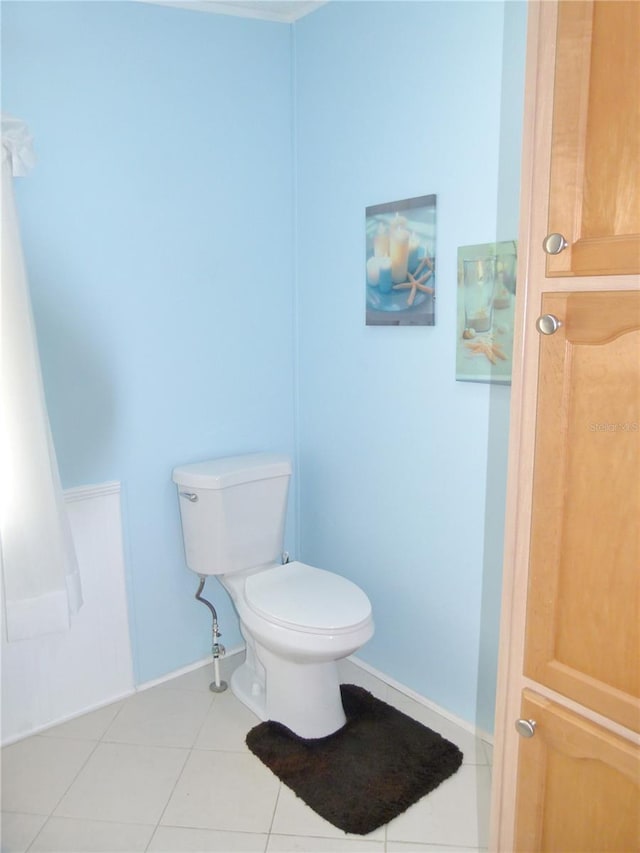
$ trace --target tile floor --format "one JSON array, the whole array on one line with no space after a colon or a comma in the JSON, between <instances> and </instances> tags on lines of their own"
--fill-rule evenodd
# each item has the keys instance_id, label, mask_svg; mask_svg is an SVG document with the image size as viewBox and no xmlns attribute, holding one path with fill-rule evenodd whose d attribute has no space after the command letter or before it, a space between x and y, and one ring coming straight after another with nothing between
<instances>
[{"instance_id":1,"label":"tile floor","mask_svg":"<svg viewBox=\"0 0 640 853\"><path fill-rule=\"evenodd\" d=\"M229 691L215 695L208 689L213 667L204 667L2 749L2 853L25 851L73 853L135 853L139 851L247 853L409 853L468 853L486 848L492 749L485 743L387 685L349 661L343 661L341 681L358 684L455 742L464 751L464 764L454 776L393 821L365 837L347 835L316 815L249 752L243 738L257 720ZM222 661L225 680L242 657L235 655Z\"/></svg>"}]
</instances>

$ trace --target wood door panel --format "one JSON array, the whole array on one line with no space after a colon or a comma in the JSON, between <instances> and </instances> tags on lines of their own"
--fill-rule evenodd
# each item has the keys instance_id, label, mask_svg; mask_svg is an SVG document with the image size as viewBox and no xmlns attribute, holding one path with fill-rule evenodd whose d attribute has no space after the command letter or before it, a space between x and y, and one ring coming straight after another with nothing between
<instances>
[{"instance_id":1,"label":"wood door panel","mask_svg":"<svg viewBox=\"0 0 640 853\"><path fill-rule=\"evenodd\" d=\"M525 650L525 675L638 732L640 727L640 293L629 291L606 293L544 294L542 312L555 314L564 323L555 334L541 339L538 408L535 449L530 564Z\"/></svg>"},{"instance_id":2,"label":"wood door panel","mask_svg":"<svg viewBox=\"0 0 640 853\"><path fill-rule=\"evenodd\" d=\"M526 689L522 701L522 717L536 721L535 736L520 741L515 846L516 851L544 851L548 853L629 853L640 848L640 747Z\"/></svg>"},{"instance_id":3,"label":"wood door panel","mask_svg":"<svg viewBox=\"0 0 640 853\"><path fill-rule=\"evenodd\" d=\"M567 326L566 333L572 344L605 344L626 333L638 328L637 297L612 299L609 292L581 292L579 298L570 299L570 312L566 319Z\"/></svg>"},{"instance_id":4,"label":"wood door panel","mask_svg":"<svg viewBox=\"0 0 640 853\"><path fill-rule=\"evenodd\" d=\"M640 729L640 293L640 2L633 0L532 0L529 6L520 236L520 275L524 282L516 313L502 611L493 790L491 850L571 853L640 852L640 738L631 733ZM551 336L538 336L532 319L542 312L556 314L564 324ZM544 256L543 237L551 231L563 234L569 245L557 256ZM539 725L533 738L519 739L512 722L519 716L535 718Z\"/></svg>"},{"instance_id":5,"label":"wood door panel","mask_svg":"<svg viewBox=\"0 0 640 853\"><path fill-rule=\"evenodd\" d=\"M640 272L640 91L640 4L633 0L566 0L559 4L558 19L549 206L549 231L562 233L570 245L561 254L547 258L547 275L635 274Z\"/></svg>"}]
</instances>

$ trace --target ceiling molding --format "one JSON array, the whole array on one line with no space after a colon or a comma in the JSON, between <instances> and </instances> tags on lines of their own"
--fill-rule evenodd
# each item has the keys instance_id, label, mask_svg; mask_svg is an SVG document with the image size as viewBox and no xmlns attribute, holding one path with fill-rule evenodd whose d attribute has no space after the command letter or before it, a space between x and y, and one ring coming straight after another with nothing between
<instances>
[{"instance_id":1,"label":"ceiling molding","mask_svg":"<svg viewBox=\"0 0 640 853\"><path fill-rule=\"evenodd\" d=\"M325 5L328 0L250 0L210 0L139 0L143 2L174 7L193 11L253 18L289 24Z\"/></svg>"}]
</instances>

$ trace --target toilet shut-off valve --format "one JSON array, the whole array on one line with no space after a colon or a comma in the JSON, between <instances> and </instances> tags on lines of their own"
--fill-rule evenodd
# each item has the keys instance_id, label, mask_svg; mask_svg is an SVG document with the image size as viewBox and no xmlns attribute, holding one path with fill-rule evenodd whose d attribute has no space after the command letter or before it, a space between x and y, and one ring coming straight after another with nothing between
<instances>
[{"instance_id":1,"label":"toilet shut-off valve","mask_svg":"<svg viewBox=\"0 0 640 853\"><path fill-rule=\"evenodd\" d=\"M215 608L211 603L201 595L206 580L206 576L200 576L200 583L194 598L208 607L212 615L212 650L214 669L214 681L208 686L212 692L224 692L227 688L227 682L220 680L219 662L219 658L225 655L225 649L223 645L218 642L218 637L221 636L218 626L217 615Z\"/></svg>"},{"instance_id":2,"label":"toilet shut-off valve","mask_svg":"<svg viewBox=\"0 0 640 853\"><path fill-rule=\"evenodd\" d=\"M224 646L217 641L220 634L216 620L214 620L212 632L212 651L214 667L214 682L210 686L210 690L214 692L223 692L227 687L226 682L220 680L219 665L219 658L224 656L226 651Z\"/></svg>"}]
</instances>

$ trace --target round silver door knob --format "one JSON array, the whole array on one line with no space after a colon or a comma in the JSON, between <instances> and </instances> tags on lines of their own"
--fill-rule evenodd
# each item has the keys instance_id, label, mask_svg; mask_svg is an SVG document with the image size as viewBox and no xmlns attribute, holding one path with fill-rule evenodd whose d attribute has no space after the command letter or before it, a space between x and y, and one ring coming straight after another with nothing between
<instances>
[{"instance_id":1,"label":"round silver door knob","mask_svg":"<svg viewBox=\"0 0 640 853\"><path fill-rule=\"evenodd\" d=\"M553 314L545 314L536 319L536 328L539 333L546 335L552 335L562 326L562 322Z\"/></svg>"},{"instance_id":2,"label":"round silver door knob","mask_svg":"<svg viewBox=\"0 0 640 853\"><path fill-rule=\"evenodd\" d=\"M534 720L517 719L515 723L515 728L519 735L526 738L530 738L534 736L535 733L536 723Z\"/></svg>"},{"instance_id":3,"label":"round silver door knob","mask_svg":"<svg viewBox=\"0 0 640 853\"><path fill-rule=\"evenodd\" d=\"M565 238L562 234L554 232L547 235L543 241L543 248L546 253L552 255L560 254L568 245L568 244Z\"/></svg>"}]
</instances>

